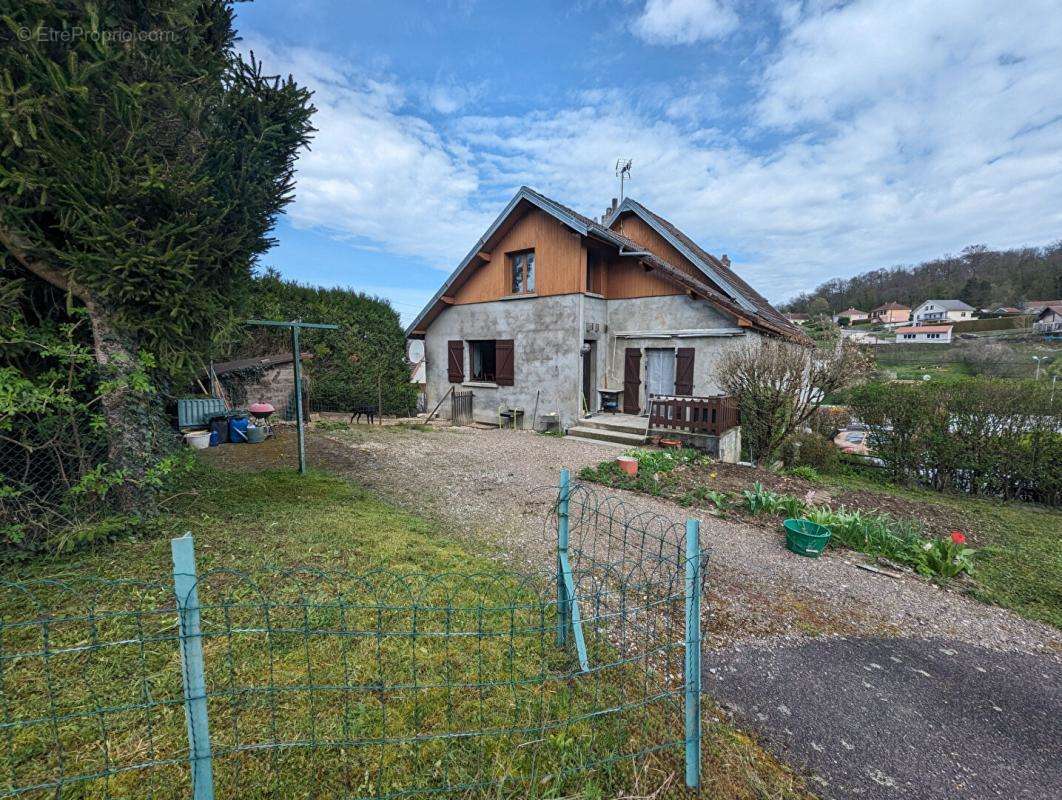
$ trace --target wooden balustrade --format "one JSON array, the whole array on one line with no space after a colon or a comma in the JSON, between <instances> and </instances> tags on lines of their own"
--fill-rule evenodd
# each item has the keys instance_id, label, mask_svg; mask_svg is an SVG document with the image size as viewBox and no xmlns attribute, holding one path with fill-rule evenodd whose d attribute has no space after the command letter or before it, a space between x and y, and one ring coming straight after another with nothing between
<instances>
[{"instance_id":1,"label":"wooden balustrade","mask_svg":"<svg viewBox=\"0 0 1062 800\"><path fill-rule=\"evenodd\" d=\"M651 408L649 420L649 429L671 429L717 436L739 425L740 419L738 404L733 396L719 395L708 397L676 396L655 396L651 398Z\"/></svg>"}]
</instances>

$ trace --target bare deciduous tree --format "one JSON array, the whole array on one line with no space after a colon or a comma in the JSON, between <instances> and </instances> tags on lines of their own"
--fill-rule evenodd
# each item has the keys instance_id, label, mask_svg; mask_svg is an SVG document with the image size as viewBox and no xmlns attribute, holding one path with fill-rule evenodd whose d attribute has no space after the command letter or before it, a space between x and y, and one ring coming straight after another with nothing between
<instances>
[{"instance_id":1,"label":"bare deciduous tree","mask_svg":"<svg viewBox=\"0 0 1062 800\"><path fill-rule=\"evenodd\" d=\"M741 408L742 432L753 461L761 465L773 464L787 440L802 428L830 394L857 384L869 375L873 361L869 354L848 340L828 350L820 350L775 339L763 339L726 352L719 365L719 378L722 388L737 399Z\"/></svg>"}]
</instances>

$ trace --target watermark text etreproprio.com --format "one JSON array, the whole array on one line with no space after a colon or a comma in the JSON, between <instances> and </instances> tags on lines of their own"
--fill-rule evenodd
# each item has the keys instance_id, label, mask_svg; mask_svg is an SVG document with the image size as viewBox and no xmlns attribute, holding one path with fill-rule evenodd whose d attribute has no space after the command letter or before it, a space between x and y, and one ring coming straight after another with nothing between
<instances>
[{"instance_id":1,"label":"watermark text etreproprio.com","mask_svg":"<svg viewBox=\"0 0 1062 800\"><path fill-rule=\"evenodd\" d=\"M179 36L175 30L130 30L126 29L106 30L92 30L75 26L63 29L46 27L33 29L25 27L18 28L18 37L21 41L56 42L72 42L82 40L111 43L150 42L175 42Z\"/></svg>"}]
</instances>

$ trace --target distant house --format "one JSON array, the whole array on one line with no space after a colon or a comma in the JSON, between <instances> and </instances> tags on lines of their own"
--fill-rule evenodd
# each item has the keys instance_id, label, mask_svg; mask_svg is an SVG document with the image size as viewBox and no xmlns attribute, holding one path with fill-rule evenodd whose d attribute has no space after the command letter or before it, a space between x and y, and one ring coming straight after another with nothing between
<instances>
[{"instance_id":1,"label":"distant house","mask_svg":"<svg viewBox=\"0 0 1062 800\"><path fill-rule=\"evenodd\" d=\"M1049 305L1043 308L1037 316L1033 326L1036 331L1047 334L1057 334L1062 333L1062 301L1054 305Z\"/></svg>"},{"instance_id":2,"label":"distant house","mask_svg":"<svg viewBox=\"0 0 1062 800\"><path fill-rule=\"evenodd\" d=\"M894 324L907 322L911 316L911 309L895 302L890 302L877 307L870 312L870 320L885 324Z\"/></svg>"},{"instance_id":3,"label":"distant house","mask_svg":"<svg viewBox=\"0 0 1062 800\"><path fill-rule=\"evenodd\" d=\"M810 316L807 314L802 314L799 313L795 314L784 314L785 318L794 324L802 326L806 324L810 321Z\"/></svg>"},{"instance_id":4,"label":"distant house","mask_svg":"<svg viewBox=\"0 0 1062 800\"><path fill-rule=\"evenodd\" d=\"M931 324L950 321L955 322L974 319L975 309L962 301L953 299L931 299L925 301L914 310L913 319L918 324Z\"/></svg>"},{"instance_id":5,"label":"distant house","mask_svg":"<svg viewBox=\"0 0 1062 800\"><path fill-rule=\"evenodd\" d=\"M991 312L1000 315L1017 315L1022 313L1021 309L1014 307L1001 306L991 310Z\"/></svg>"},{"instance_id":6,"label":"distant house","mask_svg":"<svg viewBox=\"0 0 1062 800\"><path fill-rule=\"evenodd\" d=\"M854 308L849 308L834 315L832 318L835 323L839 323L841 319L846 319L851 323L866 321L870 318L870 314Z\"/></svg>"},{"instance_id":7,"label":"distant house","mask_svg":"<svg viewBox=\"0 0 1062 800\"><path fill-rule=\"evenodd\" d=\"M918 325L896 328L896 343L929 343L946 344L952 341L953 325Z\"/></svg>"},{"instance_id":8,"label":"distant house","mask_svg":"<svg viewBox=\"0 0 1062 800\"><path fill-rule=\"evenodd\" d=\"M1023 312L1030 315L1039 315L1044 308L1055 306L1062 306L1062 299L1057 299L1053 300L1034 300L1026 301L1023 305Z\"/></svg>"}]
</instances>

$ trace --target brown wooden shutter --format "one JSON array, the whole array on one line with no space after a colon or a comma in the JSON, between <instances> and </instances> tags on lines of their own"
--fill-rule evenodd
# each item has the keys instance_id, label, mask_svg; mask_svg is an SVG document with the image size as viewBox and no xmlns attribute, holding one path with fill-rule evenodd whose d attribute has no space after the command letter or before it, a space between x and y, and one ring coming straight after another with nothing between
<instances>
[{"instance_id":1,"label":"brown wooden shutter","mask_svg":"<svg viewBox=\"0 0 1062 800\"><path fill-rule=\"evenodd\" d=\"M693 395L695 348L677 348L675 390L676 395L689 396Z\"/></svg>"},{"instance_id":2,"label":"brown wooden shutter","mask_svg":"<svg viewBox=\"0 0 1062 800\"><path fill-rule=\"evenodd\" d=\"M496 374L495 381L499 386L514 386L514 340L496 340L495 345Z\"/></svg>"},{"instance_id":3,"label":"brown wooden shutter","mask_svg":"<svg viewBox=\"0 0 1062 800\"><path fill-rule=\"evenodd\" d=\"M449 340L448 345L448 380L452 383L462 383L464 380L464 342L461 340Z\"/></svg>"},{"instance_id":4,"label":"brown wooden shutter","mask_svg":"<svg viewBox=\"0 0 1062 800\"><path fill-rule=\"evenodd\" d=\"M626 348L624 360L624 392L623 407L624 413L635 414L640 413L640 372L641 350L637 348Z\"/></svg>"}]
</instances>

